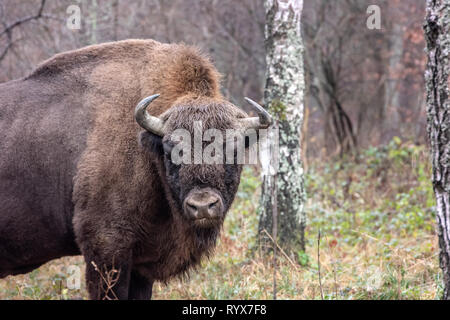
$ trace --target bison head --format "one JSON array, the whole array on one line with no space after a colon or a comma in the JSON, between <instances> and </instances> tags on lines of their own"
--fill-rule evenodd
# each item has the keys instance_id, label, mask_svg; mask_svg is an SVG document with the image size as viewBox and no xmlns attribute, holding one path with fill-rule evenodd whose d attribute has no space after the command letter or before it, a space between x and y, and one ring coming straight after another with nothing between
<instances>
[{"instance_id":1,"label":"bison head","mask_svg":"<svg viewBox=\"0 0 450 320\"><path fill-rule=\"evenodd\" d=\"M217 157L214 162L203 161L204 152L208 152L207 147L211 142L220 143L219 149L213 149L212 153L218 153L223 150L222 155L229 155L230 149L226 150L227 133L231 132L243 135L246 130L252 129L267 128L271 122L271 117L263 108L253 101L246 98L256 112L259 117L251 117L227 101L205 97L186 97L179 100L167 111L157 118L146 112L147 106L160 95L154 95L144 99L136 106L135 117L138 124L146 130L141 135L141 145L146 147L154 153L161 163L162 173L171 196L183 217L193 223L195 227L207 228L221 225L226 213L230 207L238 187L243 164L236 160L237 150L232 150L233 160ZM205 139L204 135L212 130L219 133L215 137ZM183 137L180 142L180 132L187 133L188 137ZM178 148L181 142L188 143L182 148ZM180 163L179 159L174 159L174 155L185 160ZM232 148L238 148L240 144L236 143ZM221 141L215 141L220 135Z\"/></svg>"}]
</instances>

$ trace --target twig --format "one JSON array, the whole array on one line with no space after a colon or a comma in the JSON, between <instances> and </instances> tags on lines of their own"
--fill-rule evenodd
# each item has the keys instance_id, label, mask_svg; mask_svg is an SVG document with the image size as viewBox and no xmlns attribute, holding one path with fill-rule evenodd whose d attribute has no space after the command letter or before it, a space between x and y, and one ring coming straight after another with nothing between
<instances>
[{"instance_id":1,"label":"twig","mask_svg":"<svg viewBox=\"0 0 450 320\"><path fill-rule=\"evenodd\" d=\"M318 268L319 283L321 296L321 299L324 300L323 290L321 276L321 272L320 255L320 243L321 235L320 228L318 234L318 239L317 243L318 245L317 250Z\"/></svg>"},{"instance_id":2,"label":"twig","mask_svg":"<svg viewBox=\"0 0 450 320\"><path fill-rule=\"evenodd\" d=\"M9 33L14 28L26 22L33 20L38 19L41 17L42 17L42 13L45 5L46 0L41 0L41 3L37 14L35 15L26 17L18 20L8 26L0 33L0 37L7 33Z\"/></svg>"},{"instance_id":3,"label":"twig","mask_svg":"<svg viewBox=\"0 0 450 320\"><path fill-rule=\"evenodd\" d=\"M94 261L91 261L91 263L94 267L95 271L97 271L99 274L106 287L104 291L104 296L101 300L118 300L118 298L114 291L112 290L113 288L117 283L119 279L120 275L120 270L115 269L114 264L113 262L113 267L109 271L105 265L103 273L98 267ZM108 296L110 292L112 294L112 298Z\"/></svg>"},{"instance_id":4,"label":"twig","mask_svg":"<svg viewBox=\"0 0 450 320\"><path fill-rule=\"evenodd\" d=\"M9 41L6 47L5 47L0 55L0 61L3 60L3 59L6 55L10 48L12 47L13 43L12 41Z\"/></svg>"},{"instance_id":5,"label":"twig","mask_svg":"<svg viewBox=\"0 0 450 320\"><path fill-rule=\"evenodd\" d=\"M388 246L390 246L379 239L376 238L366 233L362 232L361 232L357 230L352 229L351 231L359 234L376 241L379 242L381 242L386 245Z\"/></svg>"},{"instance_id":6,"label":"twig","mask_svg":"<svg viewBox=\"0 0 450 320\"><path fill-rule=\"evenodd\" d=\"M268 233L266 229L263 229L263 232L266 233L266 234L272 242L276 244L277 247L283 255L297 271L298 267L280 246L276 243L275 242L272 236Z\"/></svg>"},{"instance_id":7,"label":"twig","mask_svg":"<svg viewBox=\"0 0 450 320\"><path fill-rule=\"evenodd\" d=\"M12 36L13 29L18 26L22 24L32 20L36 20L42 18L54 18L48 15L44 15L43 12L46 1L47 0L41 0L41 3L38 11L36 15L32 16L30 16L20 19L9 25L7 25L3 21L4 28L2 32L0 32L0 38L4 35L6 34L8 41L6 46L2 51L0 55L0 61L3 60L8 52L12 47L14 43ZM2 16L3 14L3 8L2 10Z\"/></svg>"},{"instance_id":8,"label":"twig","mask_svg":"<svg viewBox=\"0 0 450 320\"><path fill-rule=\"evenodd\" d=\"M273 221L272 224L273 250L273 299L276 300L277 286L276 281L277 259L277 218L278 213L277 202L277 175L275 174L273 178L272 195L272 211L273 209L272 216Z\"/></svg>"}]
</instances>

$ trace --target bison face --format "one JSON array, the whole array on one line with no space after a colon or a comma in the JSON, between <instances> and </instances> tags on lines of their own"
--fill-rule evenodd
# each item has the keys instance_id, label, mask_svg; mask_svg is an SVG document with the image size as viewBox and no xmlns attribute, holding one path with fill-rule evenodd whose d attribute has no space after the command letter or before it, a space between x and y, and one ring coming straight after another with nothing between
<instances>
[{"instance_id":1,"label":"bison face","mask_svg":"<svg viewBox=\"0 0 450 320\"><path fill-rule=\"evenodd\" d=\"M245 120L251 120L253 124L260 119L248 118L246 114L233 105L225 101L202 97L187 99L180 101L158 118L145 114L146 119L150 121L143 125L136 116L139 124L148 130L141 134L141 144L153 153L160 164L160 173L173 201L184 218L198 228L205 228L216 227L222 224L226 213L231 205L239 185L242 166L236 159L238 143L231 149L227 148L225 138L228 132L245 132ZM218 136L204 138L210 131L217 132ZM214 142L215 149L208 148ZM213 155L214 161L207 157ZM233 159L229 159L230 151ZM221 154L223 157L215 157Z\"/></svg>"},{"instance_id":2,"label":"bison face","mask_svg":"<svg viewBox=\"0 0 450 320\"><path fill-rule=\"evenodd\" d=\"M193 164L174 164L170 155L165 153L164 158L165 175L172 195L184 217L198 227L212 227L222 224L224 218L226 213L230 207L238 187L240 180L242 165L221 164L213 165L203 164L199 165Z\"/></svg>"}]
</instances>

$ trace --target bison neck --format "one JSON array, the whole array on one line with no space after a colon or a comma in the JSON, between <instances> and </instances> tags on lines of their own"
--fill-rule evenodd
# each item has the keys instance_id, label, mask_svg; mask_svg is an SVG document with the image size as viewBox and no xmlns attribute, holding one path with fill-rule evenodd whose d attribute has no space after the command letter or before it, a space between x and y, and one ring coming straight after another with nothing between
<instances>
[{"instance_id":1,"label":"bison neck","mask_svg":"<svg viewBox=\"0 0 450 320\"><path fill-rule=\"evenodd\" d=\"M208 258L212 254L221 229L221 225L209 228L199 228L194 226L183 215L166 179L165 167L161 159L153 158L151 154L146 154L149 158L153 174L151 178L155 180L150 184L161 186L150 190L152 194L150 203L147 209L150 214L143 225L145 236L141 238L134 253L134 261L135 267L142 275L155 280L166 281L173 276L184 275L191 269L196 267L204 257Z\"/></svg>"},{"instance_id":2,"label":"bison neck","mask_svg":"<svg viewBox=\"0 0 450 320\"><path fill-rule=\"evenodd\" d=\"M204 229L199 229L192 226L180 216L178 212L170 213L170 218L165 221L152 225L152 234L149 238L150 242L140 244L135 257L135 268L138 272L147 277L155 280L166 281L175 276L182 276L187 274L189 270L196 267L201 262L202 258L207 258L212 254L216 244L217 239L220 233L220 227Z\"/></svg>"}]
</instances>

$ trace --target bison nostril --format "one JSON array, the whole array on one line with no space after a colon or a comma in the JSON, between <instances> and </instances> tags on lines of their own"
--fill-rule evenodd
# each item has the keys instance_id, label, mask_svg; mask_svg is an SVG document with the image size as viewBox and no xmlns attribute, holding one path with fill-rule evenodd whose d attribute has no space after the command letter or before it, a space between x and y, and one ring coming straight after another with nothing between
<instances>
[{"instance_id":1,"label":"bison nostril","mask_svg":"<svg viewBox=\"0 0 450 320\"><path fill-rule=\"evenodd\" d=\"M219 200L216 200L216 201L212 203L209 205L209 209L212 209L213 208L218 204Z\"/></svg>"},{"instance_id":2,"label":"bison nostril","mask_svg":"<svg viewBox=\"0 0 450 320\"><path fill-rule=\"evenodd\" d=\"M185 200L184 205L184 211L187 216L192 219L198 221L210 221L219 219L223 213L223 206L222 201L219 195L214 192L210 191L196 191L191 192Z\"/></svg>"},{"instance_id":3,"label":"bison nostril","mask_svg":"<svg viewBox=\"0 0 450 320\"><path fill-rule=\"evenodd\" d=\"M193 210L197 210L197 207L194 205L187 203L188 208L189 208Z\"/></svg>"}]
</instances>

